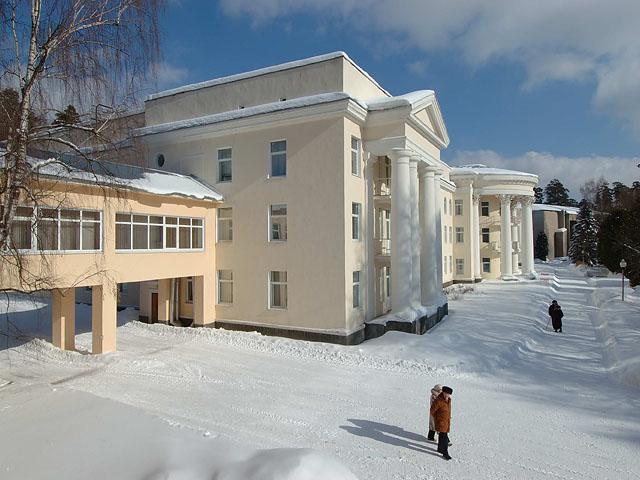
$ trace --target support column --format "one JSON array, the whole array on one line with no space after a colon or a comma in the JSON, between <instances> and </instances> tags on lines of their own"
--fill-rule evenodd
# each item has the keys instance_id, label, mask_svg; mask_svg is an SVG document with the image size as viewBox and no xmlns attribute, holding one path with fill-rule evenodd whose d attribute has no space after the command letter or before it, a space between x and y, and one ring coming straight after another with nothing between
<instances>
[{"instance_id":1,"label":"support column","mask_svg":"<svg viewBox=\"0 0 640 480\"><path fill-rule=\"evenodd\" d=\"M98 354L116 351L117 304L117 287L115 284L107 283L103 285L97 285L92 287L92 354Z\"/></svg>"},{"instance_id":2,"label":"support column","mask_svg":"<svg viewBox=\"0 0 640 480\"><path fill-rule=\"evenodd\" d=\"M390 155L392 163L391 194L391 304L393 313L399 313L410 306L411 294L411 274L412 270L411 243L410 170L409 164L411 152L403 149L393 149Z\"/></svg>"},{"instance_id":3,"label":"support column","mask_svg":"<svg viewBox=\"0 0 640 480\"><path fill-rule=\"evenodd\" d=\"M437 206L434 200L434 191L435 187L434 174L435 168L431 167L421 167L420 171L419 186L421 200L419 209L420 217L421 239L420 261L421 281L421 299L423 305L437 305L439 289L437 287L438 276L437 271L438 258L437 260L436 210Z\"/></svg>"},{"instance_id":4,"label":"support column","mask_svg":"<svg viewBox=\"0 0 640 480\"><path fill-rule=\"evenodd\" d=\"M473 275L475 279L482 279L481 266L480 243L480 237L481 233L480 229L479 216L480 195L474 194L473 197L472 220L474 230L472 244L472 255L474 259L473 265L474 267Z\"/></svg>"},{"instance_id":5,"label":"support column","mask_svg":"<svg viewBox=\"0 0 640 480\"><path fill-rule=\"evenodd\" d=\"M201 276L193 276L193 306L194 326L203 326L214 323L215 319L214 300L214 294L213 275L205 275Z\"/></svg>"},{"instance_id":6,"label":"support column","mask_svg":"<svg viewBox=\"0 0 640 480\"><path fill-rule=\"evenodd\" d=\"M441 298L443 289L443 257L442 234L442 207L441 184L441 174L437 172L434 172L434 190L433 190L436 215L436 242L437 286L437 292L439 300Z\"/></svg>"},{"instance_id":7,"label":"support column","mask_svg":"<svg viewBox=\"0 0 640 480\"><path fill-rule=\"evenodd\" d=\"M75 350L75 288L69 288L65 290L56 289L51 291L52 297L52 341L53 345L63 350Z\"/></svg>"},{"instance_id":8,"label":"support column","mask_svg":"<svg viewBox=\"0 0 640 480\"><path fill-rule=\"evenodd\" d=\"M171 319L171 279L159 279L158 282L158 322L169 324Z\"/></svg>"},{"instance_id":9,"label":"support column","mask_svg":"<svg viewBox=\"0 0 640 480\"><path fill-rule=\"evenodd\" d=\"M366 234L365 238L366 244L366 305L365 319L369 320L374 319L376 315L375 292L376 281L375 268L375 221L374 198L374 166L376 163L376 157L372 156L367 161L365 168L366 188Z\"/></svg>"},{"instance_id":10,"label":"support column","mask_svg":"<svg viewBox=\"0 0 640 480\"><path fill-rule=\"evenodd\" d=\"M500 241L501 263L501 275L502 279L512 279L512 247L511 224L511 195L499 195L501 203L501 237Z\"/></svg>"},{"instance_id":11,"label":"support column","mask_svg":"<svg viewBox=\"0 0 640 480\"><path fill-rule=\"evenodd\" d=\"M516 275L520 274L519 263L519 251L520 247L519 238L518 217L517 212L518 208L517 205L517 201L512 203L512 219L511 224L512 240L512 244L515 243L517 244L517 249L512 249L512 274Z\"/></svg>"},{"instance_id":12,"label":"support column","mask_svg":"<svg viewBox=\"0 0 640 480\"><path fill-rule=\"evenodd\" d=\"M522 273L529 276L535 275L534 262L534 249L533 228L532 209L533 197L525 197L522 201L522 244L523 248Z\"/></svg>"},{"instance_id":13,"label":"support column","mask_svg":"<svg viewBox=\"0 0 640 480\"><path fill-rule=\"evenodd\" d=\"M420 234L419 206L418 169L419 157L411 157L410 164L410 178L411 224L411 244L412 276L411 303L417 306L421 304L420 249L421 249Z\"/></svg>"}]
</instances>

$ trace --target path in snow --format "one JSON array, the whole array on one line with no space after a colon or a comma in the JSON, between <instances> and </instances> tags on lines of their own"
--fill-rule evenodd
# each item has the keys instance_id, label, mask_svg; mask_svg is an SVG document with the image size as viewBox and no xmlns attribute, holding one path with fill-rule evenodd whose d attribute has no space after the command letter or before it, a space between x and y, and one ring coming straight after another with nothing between
<instances>
[{"instance_id":1,"label":"path in snow","mask_svg":"<svg viewBox=\"0 0 640 480\"><path fill-rule=\"evenodd\" d=\"M617 383L603 366L603 347L595 332L594 286L566 265L539 265L550 282L481 283L476 291L450 303L450 317L425 336L391 333L357 347L305 343L250 334L204 329L182 329L131 322L118 328L118 353L101 357L62 352L38 340L1 352L0 376L15 382L0 391L0 409L14 394L44 387L78 390L126 404L164 418L176 427L212 432L220 438L253 448L309 447L335 456L361 479L511 479L516 478L601 479L640 478L640 403L637 390ZM446 383L454 387L451 462L445 462L435 451L435 445L426 442L428 391L434 383ZM565 312L563 335L546 330L547 305L556 297ZM76 338L81 349L90 345L90 333Z\"/></svg>"}]
</instances>

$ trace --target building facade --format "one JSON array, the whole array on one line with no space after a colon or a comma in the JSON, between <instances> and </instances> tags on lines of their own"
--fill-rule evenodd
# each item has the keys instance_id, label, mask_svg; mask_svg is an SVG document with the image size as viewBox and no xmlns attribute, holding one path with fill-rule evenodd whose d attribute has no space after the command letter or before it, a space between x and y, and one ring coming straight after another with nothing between
<instances>
[{"instance_id":1,"label":"building facade","mask_svg":"<svg viewBox=\"0 0 640 480\"><path fill-rule=\"evenodd\" d=\"M579 209L574 207L560 206L541 204L535 204L533 207L533 217L534 239L536 239L540 233L546 233L548 244L548 259L568 256L568 251L573 228L577 220L577 216Z\"/></svg>"}]
</instances>

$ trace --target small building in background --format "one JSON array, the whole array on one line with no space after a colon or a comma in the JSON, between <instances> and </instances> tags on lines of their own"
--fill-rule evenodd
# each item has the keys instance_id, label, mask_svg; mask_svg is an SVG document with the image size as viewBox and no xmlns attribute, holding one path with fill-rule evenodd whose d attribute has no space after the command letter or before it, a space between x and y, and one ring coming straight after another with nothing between
<instances>
[{"instance_id":1,"label":"small building in background","mask_svg":"<svg viewBox=\"0 0 640 480\"><path fill-rule=\"evenodd\" d=\"M532 206L533 214L534 243L540 233L544 232L548 239L548 259L550 259L567 256L571 237L579 209L575 207L561 206L541 204L535 204Z\"/></svg>"}]
</instances>

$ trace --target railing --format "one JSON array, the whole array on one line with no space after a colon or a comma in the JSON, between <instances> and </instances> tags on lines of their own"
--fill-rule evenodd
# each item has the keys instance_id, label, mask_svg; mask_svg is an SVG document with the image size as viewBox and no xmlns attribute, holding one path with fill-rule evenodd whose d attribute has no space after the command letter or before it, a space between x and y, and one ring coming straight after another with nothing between
<instances>
[{"instance_id":1,"label":"railing","mask_svg":"<svg viewBox=\"0 0 640 480\"><path fill-rule=\"evenodd\" d=\"M378 178L374 180L374 196L389 196L391 193L391 178Z\"/></svg>"},{"instance_id":2,"label":"railing","mask_svg":"<svg viewBox=\"0 0 640 480\"><path fill-rule=\"evenodd\" d=\"M387 256L391 254L391 238L375 238L374 241L375 241L376 255L380 255Z\"/></svg>"}]
</instances>

